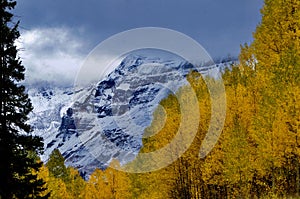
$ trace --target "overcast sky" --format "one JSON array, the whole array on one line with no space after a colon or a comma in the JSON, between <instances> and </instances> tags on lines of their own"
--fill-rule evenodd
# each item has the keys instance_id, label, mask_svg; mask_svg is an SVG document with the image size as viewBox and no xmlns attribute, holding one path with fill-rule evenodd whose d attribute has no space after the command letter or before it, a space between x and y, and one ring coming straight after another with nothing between
<instances>
[{"instance_id":1,"label":"overcast sky","mask_svg":"<svg viewBox=\"0 0 300 199\"><path fill-rule=\"evenodd\" d=\"M263 4L262 0L84 0L19 0L16 8L14 12L21 21L21 27L22 37L19 45L23 50L21 55L27 68L27 75L30 79L49 78L62 79L66 82L71 82L80 65L89 52L101 42L111 36L120 32L135 28L146 27L160 27L172 29L183 33L198 41L208 52L214 58L225 57L230 54L232 56L237 56L240 49L240 44L252 42L252 34L260 20L260 10Z\"/></svg>"}]
</instances>

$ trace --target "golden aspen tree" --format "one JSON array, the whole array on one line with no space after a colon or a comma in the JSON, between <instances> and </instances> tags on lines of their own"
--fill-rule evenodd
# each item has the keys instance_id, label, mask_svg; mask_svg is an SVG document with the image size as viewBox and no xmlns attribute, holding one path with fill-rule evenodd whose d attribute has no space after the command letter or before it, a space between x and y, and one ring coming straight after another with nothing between
<instances>
[{"instance_id":1,"label":"golden aspen tree","mask_svg":"<svg viewBox=\"0 0 300 199\"><path fill-rule=\"evenodd\" d=\"M49 181L49 173L48 168L47 168L43 165L38 173L38 177L39 179L43 179L46 184L44 186L48 188L47 182ZM49 194L47 195L51 196L51 190L47 189L49 190L43 191L45 192L41 194L44 195Z\"/></svg>"},{"instance_id":2,"label":"golden aspen tree","mask_svg":"<svg viewBox=\"0 0 300 199\"><path fill-rule=\"evenodd\" d=\"M69 175L68 177L68 181L66 182L66 186L69 193L72 197L73 198L79 198L77 199L83 198L86 182L84 180L80 175L78 171L78 170L75 169L71 167L69 167L68 170Z\"/></svg>"},{"instance_id":3,"label":"golden aspen tree","mask_svg":"<svg viewBox=\"0 0 300 199\"><path fill-rule=\"evenodd\" d=\"M254 77L252 82L256 87L258 99L256 105L256 113L253 124L250 129L257 145L257 165L256 170L259 174L259 178L262 184L266 187L274 194L287 194L287 192L299 192L299 156L294 153L298 147L296 133L291 133L294 129L292 123L294 124L298 115L289 113L294 112L296 102L290 102L294 97L290 89L296 90L299 85L299 81L300 27L300 2L297 0L265 0L265 4L262 10L262 21L258 26L254 34L254 42L249 46L244 47L240 56L241 64L243 69L249 68L253 70Z\"/></svg>"},{"instance_id":4,"label":"golden aspen tree","mask_svg":"<svg viewBox=\"0 0 300 199\"><path fill-rule=\"evenodd\" d=\"M91 199L104 199L108 198L108 199L112 198L110 188L108 185L108 180L101 169L96 169L92 174L90 177L89 182L88 180L86 187L85 185L84 198L86 199L90 198Z\"/></svg>"},{"instance_id":5,"label":"golden aspen tree","mask_svg":"<svg viewBox=\"0 0 300 199\"><path fill-rule=\"evenodd\" d=\"M155 167L158 161L164 161L162 160L158 160L159 157L155 157L144 160L140 159L139 155L143 155L143 153L147 153L158 150L167 145L174 137L178 130L180 122L179 105L175 95L170 95L165 99L163 99L158 107L154 112L152 124L147 128L145 130L143 142L143 146L137 158L137 161L134 162L135 166L139 167L143 170L148 171L150 167ZM172 173L169 167L154 171L143 173L138 174L138 173L130 175L132 183L132 188L135 198L169 198L169 187L173 178ZM172 151L170 151L170 155L174 155L173 159L176 159L176 154L172 154Z\"/></svg>"},{"instance_id":6,"label":"golden aspen tree","mask_svg":"<svg viewBox=\"0 0 300 199\"><path fill-rule=\"evenodd\" d=\"M130 192L131 188L130 187L131 183L128 175L129 174L122 171L116 170L121 168L120 163L116 160L112 160L109 167L104 171L104 175L106 180L107 178L108 186L109 188L113 199L122 199L131 198L131 194Z\"/></svg>"},{"instance_id":7,"label":"golden aspen tree","mask_svg":"<svg viewBox=\"0 0 300 199\"><path fill-rule=\"evenodd\" d=\"M39 177L45 181L49 192L50 192L50 199L71 199L72 197L73 196L69 195L68 190L64 182L61 178L56 178L50 174L50 173L47 167L43 166L40 172L39 173Z\"/></svg>"},{"instance_id":8,"label":"golden aspen tree","mask_svg":"<svg viewBox=\"0 0 300 199\"><path fill-rule=\"evenodd\" d=\"M280 61L280 56L285 52L295 46L299 46L300 28L300 16L299 12L300 4L298 0L265 0L265 4L261 12L262 14L262 20L256 30L254 34L254 41L252 45L254 48L254 53L255 57L259 63L259 69L276 67Z\"/></svg>"},{"instance_id":9,"label":"golden aspen tree","mask_svg":"<svg viewBox=\"0 0 300 199\"><path fill-rule=\"evenodd\" d=\"M117 160L113 160L110 165L110 167L109 167L104 170L96 169L90 177L90 178L85 187L83 194L82 193L83 198L102 199L121 199L132 198L132 194L130 193L131 189L130 187L131 183L130 184L130 179L127 173L113 169L121 166Z\"/></svg>"}]
</instances>

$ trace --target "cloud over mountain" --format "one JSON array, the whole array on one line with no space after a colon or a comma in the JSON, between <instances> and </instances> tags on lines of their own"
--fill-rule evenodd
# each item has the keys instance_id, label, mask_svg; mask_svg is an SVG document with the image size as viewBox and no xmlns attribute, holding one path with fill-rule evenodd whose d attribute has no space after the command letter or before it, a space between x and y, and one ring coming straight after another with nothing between
<instances>
[{"instance_id":1,"label":"cloud over mountain","mask_svg":"<svg viewBox=\"0 0 300 199\"><path fill-rule=\"evenodd\" d=\"M69 85L73 84L75 77L80 66L85 57L84 51L86 48L84 41L73 33L71 29L62 27L60 28L38 28L23 32L17 43L17 46L20 50L19 54L26 68L26 83L33 84L37 82L50 82L57 85Z\"/></svg>"}]
</instances>

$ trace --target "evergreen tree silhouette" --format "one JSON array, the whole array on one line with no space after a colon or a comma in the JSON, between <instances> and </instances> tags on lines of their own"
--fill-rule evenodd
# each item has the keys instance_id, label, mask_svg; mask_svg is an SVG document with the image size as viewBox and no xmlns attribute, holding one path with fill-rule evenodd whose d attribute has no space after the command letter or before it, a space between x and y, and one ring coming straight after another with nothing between
<instances>
[{"instance_id":1,"label":"evergreen tree silhouette","mask_svg":"<svg viewBox=\"0 0 300 199\"><path fill-rule=\"evenodd\" d=\"M16 5L16 1L10 0L0 0L0 70L0 153L1 157L0 166L0 199L21 198L46 198L49 196L41 194L45 191L44 181L37 178L37 173L43 163L37 159L38 155L42 152L43 148L42 138L31 135L31 126L26 123L28 119L28 115L33 109L32 105L28 96L25 92L25 87L20 84L24 79L25 68L17 54L18 50L15 44L16 39L20 36L18 29L19 21L15 23L11 12Z\"/></svg>"}]
</instances>

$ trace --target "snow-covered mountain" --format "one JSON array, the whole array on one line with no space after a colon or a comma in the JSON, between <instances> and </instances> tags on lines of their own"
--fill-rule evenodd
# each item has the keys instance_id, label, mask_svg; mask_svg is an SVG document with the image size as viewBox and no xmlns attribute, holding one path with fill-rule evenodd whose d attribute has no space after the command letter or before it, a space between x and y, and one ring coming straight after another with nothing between
<instances>
[{"instance_id":1,"label":"snow-covered mountain","mask_svg":"<svg viewBox=\"0 0 300 199\"><path fill-rule=\"evenodd\" d=\"M105 168L112 158L117 158L121 163L125 163L133 159L139 151L142 146L142 138L144 130L151 122L153 112L161 100L171 93L175 93L179 88L187 83L186 76L190 71L195 69L204 74L212 74L229 65L230 63L217 65L199 66L197 68L179 57L171 54L158 55L154 53L136 52L126 56L114 70L97 84L78 89L70 88L37 86L29 88L29 94L35 107L31 117L30 122L35 129L34 133L43 137L45 145L45 154L41 157L46 162L50 153L57 147L66 159L66 164L78 168L81 172L89 174L96 168Z\"/></svg>"}]
</instances>

